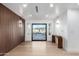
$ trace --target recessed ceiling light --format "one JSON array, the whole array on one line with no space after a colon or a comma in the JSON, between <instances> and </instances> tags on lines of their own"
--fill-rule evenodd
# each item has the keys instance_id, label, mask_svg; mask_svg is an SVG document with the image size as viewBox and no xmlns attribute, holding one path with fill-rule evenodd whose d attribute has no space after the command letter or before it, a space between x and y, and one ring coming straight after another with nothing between
<instances>
[{"instance_id":1,"label":"recessed ceiling light","mask_svg":"<svg viewBox=\"0 0 79 59\"><path fill-rule=\"evenodd\" d=\"M50 3L50 7L53 7L55 5L51 4Z\"/></svg>"},{"instance_id":2,"label":"recessed ceiling light","mask_svg":"<svg viewBox=\"0 0 79 59\"><path fill-rule=\"evenodd\" d=\"M79 5L79 3L76 4Z\"/></svg>"},{"instance_id":3,"label":"recessed ceiling light","mask_svg":"<svg viewBox=\"0 0 79 59\"><path fill-rule=\"evenodd\" d=\"M27 4L23 4L23 7L27 7Z\"/></svg>"},{"instance_id":4,"label":"recessed ceiling light","mask_svg":"<svg viewBox=\"0 0 79 59\"><path fill-rule=\"evenodd\" d=\"M45 15L45 17L50 17L47 15L49 14Z\"/></svg>"}]
</instances>

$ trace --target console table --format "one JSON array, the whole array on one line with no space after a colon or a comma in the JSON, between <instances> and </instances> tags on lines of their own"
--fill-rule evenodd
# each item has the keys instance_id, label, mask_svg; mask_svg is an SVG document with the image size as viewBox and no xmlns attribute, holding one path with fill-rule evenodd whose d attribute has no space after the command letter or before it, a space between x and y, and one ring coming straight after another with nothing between
<instances>
[{"instance_id":1,"label":"console table","mask_svg":"<svg viewBox=\"0 0 79 59\"><path fill-rule=\"evenodd\" d=\"M58 45L56 46L59 48L63 48L63 40L62 36L54 35L52 35L52 42Z\"/></svg>"}]
</instances>

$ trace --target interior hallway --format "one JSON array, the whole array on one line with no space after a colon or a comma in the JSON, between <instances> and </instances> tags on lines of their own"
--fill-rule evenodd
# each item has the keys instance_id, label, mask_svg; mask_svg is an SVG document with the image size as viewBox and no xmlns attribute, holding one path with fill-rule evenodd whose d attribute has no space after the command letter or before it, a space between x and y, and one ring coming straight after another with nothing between
<instances>
[{"instance_id":1,"label":"interior hallway","mask_svg":"<svg viewBox=\"0 0 79 59\"><path fill-rule=\"evenodd\" d=\"M24 42L19 45L15 48L9 52L4 55L7 56L79 56L79 53L69 53L65 51L63 50L65 49L58 49L56 45L57 44L51 43L53 42L40 41L33 41L31 42Z\"/></svg>"},{"instance_id":2,"label":"interior hallway","mask_svg":"<svg viewBox=\"0 0 79 59\"><path fill-rule=\"evenodd\" d=\"M79 55L79 38L78 40L79 36L79 4L75 3L51 3L53 4L45 3L47 4L39 3L28 3L30 4L26 3L25 4L23 3L0 3L0 54L1 56L4 55L4 54L9 56L10 55L14 56L15 54L16 56L20 55L24 56L24 55L28 56L27 55L31 56L30 55L34 56L32 55L41 55L41 56L45 55L49 56L48 55L52 56L57 55ZM46 34L46 42L44 41L40 42L42 41L37 42L39 41L33 41L32 43L32 36L33 38L32 31L32 24L34 24L35 23L42 23L40 24L44 23L47 24L46 27L46 31L39 31L41 30L37 31L36 29L34 33L38 33L40 34L39 32ZM60 46L64 49L59 49L58 45L59 47ZM69 53L71 52L76 52L74 53ZM58 44L57 46L56 44L57 42ZM59 43L60 41L60 45ZM49 42L50 41L52 42ZM56 40L56 43L55 42ZM53 42L55 43L52 43ZM18 45L20 46L17 46ZM64 51L65 50L67 51Z\"/></svg>"}]
</instances>

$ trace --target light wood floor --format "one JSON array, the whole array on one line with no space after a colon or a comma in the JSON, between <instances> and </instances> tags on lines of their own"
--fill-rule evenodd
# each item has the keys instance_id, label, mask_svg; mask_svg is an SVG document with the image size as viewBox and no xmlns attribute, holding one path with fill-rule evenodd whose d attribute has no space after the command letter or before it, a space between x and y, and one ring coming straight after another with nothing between
<instances>
[{"instance_id":1,"label":"light wood floor","mask_svg":"<svg viewBox=\"0 0 79 59\"><path fill-rule=\"evenodd\" d=\"M79 53L69 53L65 51L62 49L58 49L55 43L54 45L52 42L38 41L34 41L32 42L24 42L19 45L15 48L9 52L4 55L9 56L75 56L73 55L78 56L79 56Z\"/></svg>"}]
</instances>

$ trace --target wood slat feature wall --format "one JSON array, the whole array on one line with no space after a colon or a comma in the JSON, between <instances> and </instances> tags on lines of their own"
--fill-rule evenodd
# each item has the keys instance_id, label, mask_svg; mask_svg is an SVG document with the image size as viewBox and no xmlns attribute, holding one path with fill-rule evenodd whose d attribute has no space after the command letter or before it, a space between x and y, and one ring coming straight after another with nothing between
<instances>
[{"instance_id":1,"label":"wood slat feature wall","mask_svg":"<svg viewBox=\"0 0 79 59\"><path fill-rule=\"evenodd\" d=\"M3 5L1 3L0 6L0 53L5 53L9 51L15 47L19 44L24 41L25 34L24 30L25 32L25 20L21 18L21 17L17 15L9 9ZM21 22L22 21L21 25L19 22L20 21Z\"/></svg>"}]
</instances>

